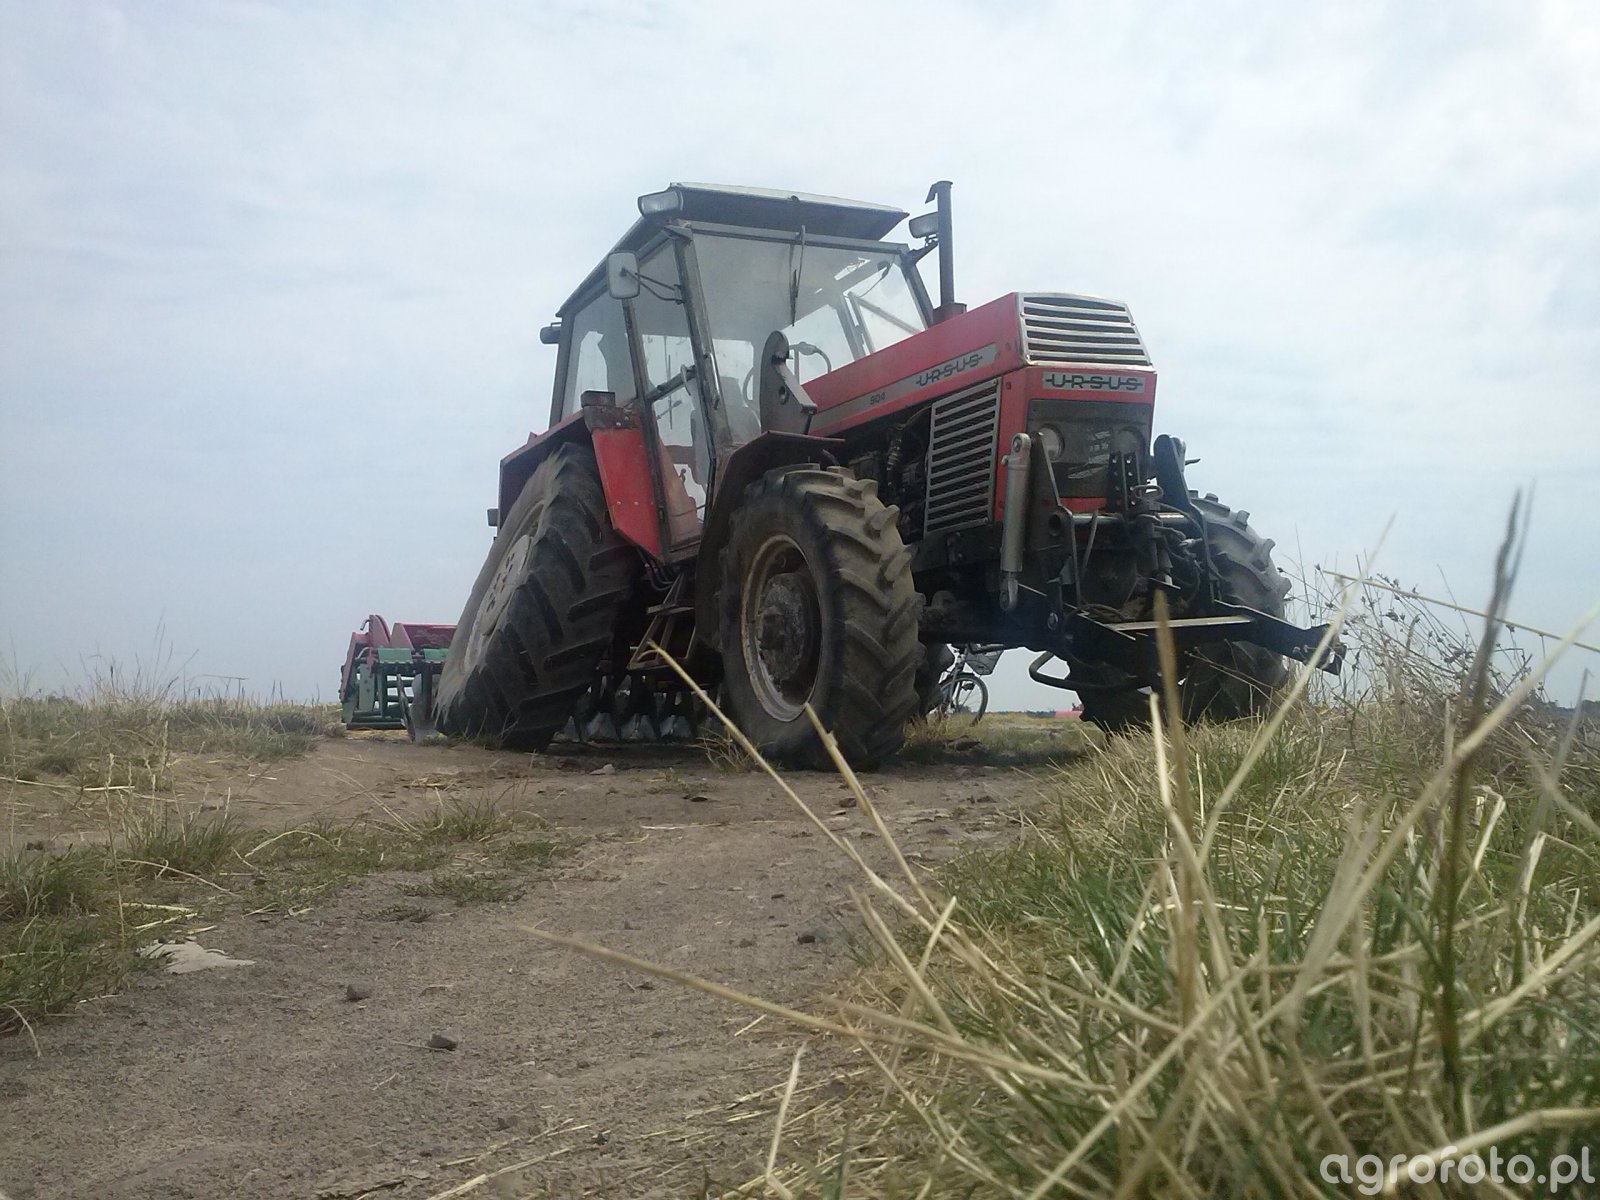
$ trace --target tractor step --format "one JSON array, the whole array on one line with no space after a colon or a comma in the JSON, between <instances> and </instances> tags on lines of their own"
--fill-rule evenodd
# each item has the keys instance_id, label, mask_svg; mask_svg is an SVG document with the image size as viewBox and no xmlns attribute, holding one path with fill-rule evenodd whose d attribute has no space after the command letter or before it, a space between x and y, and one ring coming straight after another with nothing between
<instances>
[{"instance_id":1,"label":"tractor step","mask_svg":"<svg viewBox=\"0 0 1600 1200\"><path fill-rule=\"evenodd\" d=\"M686 575L681 575L674 579L663 600L647 609L649 620L645 634L632 648L627 668L629 672L654 672L675 674L665 657L650 647L651 642L660 647L680 663L686 658L694 626L695 606L686 599Z\"/></svg>"}]
</instances>

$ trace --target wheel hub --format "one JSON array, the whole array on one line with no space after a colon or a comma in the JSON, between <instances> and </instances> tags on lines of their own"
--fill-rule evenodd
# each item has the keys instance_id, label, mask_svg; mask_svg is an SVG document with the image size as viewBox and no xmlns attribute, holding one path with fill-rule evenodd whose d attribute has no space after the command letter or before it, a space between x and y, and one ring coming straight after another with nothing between
<instances>
[{"instance_id":1,"label":"wheel hub","mask_svg":"<svg viewBox=\"0 0 1600 1200\"><path fill-rule=\"evenodd\" d=\"M816 613L807 578L793 571L770 576L763 587L758 608L758 649L762 665L774 681L781 686L798 682L815 655L817 647Z\"/></svg>"},{"instance_id":2,"label":"wheel hub","mask_svg":"<svg viewBox=\"0 0 1600 1200\"><path fill-rule=\"evenodd\" d=\"M799 718L815 684L822 643L821 611L813 575L796 543L781 534L764 544L751 562L742 591L741 636L750 683L758 701L774 717L787 721Z\"/></svg>"}]
</instances>

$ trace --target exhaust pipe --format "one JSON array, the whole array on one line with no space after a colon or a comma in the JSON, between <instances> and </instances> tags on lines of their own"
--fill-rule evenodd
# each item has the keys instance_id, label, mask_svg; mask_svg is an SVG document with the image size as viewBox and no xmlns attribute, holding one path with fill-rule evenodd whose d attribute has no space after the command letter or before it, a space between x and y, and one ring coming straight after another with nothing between
<instances>
[{"instance_id":1,"label":"exhaust pipe","mask_svg":"<svg viewBox=\"0 0 1600 1200\"><path fill-rule=\"evenodd\" d=\"M914 256L918 260L934 248L938 250L939 302L933 313L933 323L938 323L966 311L966 306L956 301L954 294L953 229L950 193L952 185L950 181L944 180L932 184L926 201L936 203L936 211L913 218L908 227L911 235L925 239L925 244Z\"/></svg>"}]
</instances>

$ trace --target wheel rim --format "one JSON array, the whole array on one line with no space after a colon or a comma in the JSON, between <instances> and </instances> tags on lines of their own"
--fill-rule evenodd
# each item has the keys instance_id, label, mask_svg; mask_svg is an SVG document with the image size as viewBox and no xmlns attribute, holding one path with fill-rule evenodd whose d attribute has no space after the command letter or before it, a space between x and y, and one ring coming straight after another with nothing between
<instances>
[{"instance_id":1,"label":"wheel rim","mask_svg":"<svg viewBox=\"0 0 1600 1200\"><path fill-rule=\"evenodd\" d=\"M525 535L512 545L501 561L493 579L485 592L473 625L471 650L472 660L476 661L489 639L500 624L501 618L518 586L526 576L533 543L532 535Z\"/></svg>"},{"instance_id":2,"label":"wheel rim","mask_svg":"<svg viewBox=\"0 0 1600 1200\"><path fill-rule=\"evenodd\" d=\"M799 546L787 535L778 534L764 542L751 561L741 592L740 631L744 661L755 698L770 715L785 722L799 718L814 688L821 654L821 610L814 577Z\"/></svg>"}]
</instances>

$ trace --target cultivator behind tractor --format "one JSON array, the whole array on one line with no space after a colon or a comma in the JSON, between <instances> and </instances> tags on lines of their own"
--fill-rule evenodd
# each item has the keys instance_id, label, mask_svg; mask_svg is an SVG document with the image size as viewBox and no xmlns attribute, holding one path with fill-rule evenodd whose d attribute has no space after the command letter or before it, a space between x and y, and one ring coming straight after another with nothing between
<instances>
[{"instance_id":1,"label":"cultivator behind tractor","mask_svg":"<svg viewBox=\"0 0 1600 1200\"><path fill-rule=\"evenodd\" d=\"M341 678L341 699L344 723L348 729L407 729L408 716L415 703L421 713L431 713L433 688L442 669L456 626L437 624L397 623L391 628L380 615L372 614L352 636Z\"/></svg>"}]
</instances>

